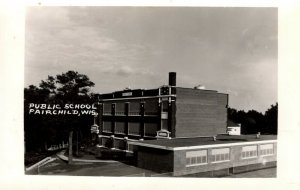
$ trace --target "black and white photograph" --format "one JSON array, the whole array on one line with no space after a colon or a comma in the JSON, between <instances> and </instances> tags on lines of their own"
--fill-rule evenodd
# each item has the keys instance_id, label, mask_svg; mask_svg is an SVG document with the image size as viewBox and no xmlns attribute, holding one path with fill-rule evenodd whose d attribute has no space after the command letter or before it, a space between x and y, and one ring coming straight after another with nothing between
<instances>
[{"instance_id":1,"label":"black and white photograph","mask_svg":"<svg viewBox=\"0 0 300 190\"><path fill-rule=\"evenodd\" d=\"M192 0L124 1L115 0L107 1L32 1L0 0L0 79L2 83L0 97L0 189L175 189L244 189L299 190L300 129L299 52L300 47L299 34L300 4L295 1L196 1Z\"/></svg>"},{"instance_id":2,"label":"black and white photograph","mask_svg":"<svg viewBox=\"0 0 300 190\"><path fill-rule=\"evenodd\" d=\"M222 178L277 178L278 90L278 7L175 7L99 6L26 6L25 22L24 87L24 175L71 176L143 177Z\"/></svg>"}]
</instances>

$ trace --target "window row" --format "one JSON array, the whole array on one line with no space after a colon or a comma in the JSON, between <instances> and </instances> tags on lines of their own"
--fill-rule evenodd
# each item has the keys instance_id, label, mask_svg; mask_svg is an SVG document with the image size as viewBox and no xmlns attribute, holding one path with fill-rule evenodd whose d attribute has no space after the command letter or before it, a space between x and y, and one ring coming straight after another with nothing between
<instances>
[{"instance_id":1,"label":"window row","mask_svg":"<svg viewBox=\"0 0 300 190\"><path fill-rule=\"evenodd\" d=\"M122 139L114 139L107 137L102 137L101 139L101 143L102 145L107 147L112 148L122 149L122 150L126 149L127 145L126 141Z\"/></svg>"},{"instance_id":2,"label":"window row","mask_svg":"<svg viewBox=\"0 0 300 190\"><path fill-rule=\"evenodd\" d=\"M208 155L207 150L200 150L196 151L187 151L186 154L186 166L194 166L198 165L207 164L208 162ZM210 161L213 163L223 162L230 161L230 148L219 148L215 149L212 149L210 157ZM258 147L257 145L253 145L251 146L246 146L242 147L241 155L241 159L253 158L258 156ZM264 145L259 145L260 151L260 156L264 156L273 155L274 153L274 145L272 144L262 144Z\"/></svg>"},{"instance_id":3,"label":"window row","mask_svg":"<svg viewBox=\"0 0 300 190\"><path fill-rule=\"evenodd\" d=\"M249 158L253 158L258 156L258 146L256 145L252 146L248 146L242 147L242 158L244 159ZM263 156L273 155L274 153L274 148L273 144L262 144L264 145L259 145L260 147L260 155Z\"/></svg>"},{"instance_id":4,"label":"window row","mask_svg":"<svg viewBox=\"0 0 300 190\"><path fill-rule=\"evenodd\" d=\"M260 154L263 156L273 155L274 153L274 148L273 144L263 144L265 145L260 145Z\"/></svg>"},{"instance_id":5,"label":"window row","mask_svg":"<svg viewBox=\"0 0 300 190\"><path fill-rule=\"evenodd\" d=\"M242 159L257 157L257 147L256 145L254 146L246 146L242 147Z\"/></svg>"},{"instance_id":6,"label":"window row","mask_svg":"<svg viewBox=\"0 0 300 190\"><path fill-rule=\"evenodd\" d=\"M131 116L140 116L141 114L141 112L128 112L128 115ZM158 115L159 112L155 111L157 112L145 112L144 115L154 115L152 116ZM118 116L125 116L126 114L125 110L124 112L115 112L115 115ZM112 115L112 112L103 112L103 115Z\"/></svg>"},{"instance_id":7,"label":"window row","mask_svg":"<svg viewBox=\"0 0 300 190\"><path fill-rule=\"evenodd\" d=\"M207 164L208 161L207 156L208 158L207 151L208 150L201 150L197 151L190 151L186 152L186 166L194 166L198 165ZM217 162L229 161L230 159L230 149L228 148L223 148L219 149L213 149L211 153L210 159L212 163Z\"/></svg>"},{"instance_id":8,"label":"window row","mask_svg":"<svg viewBox=\"0 0 300 190\"><path fill-rule=\"evenodd\" d=\"M193 166L202 164L207 163L207 157L205 156L200 156L196 157L186 158L187 160L186 159L187 163L186 162L187 166Z\"/></svg>"},{"instance_id":9,"label":"window row","mask_svg":"<svg viewBox=\"0 0 300 190\"><path fill-rule=\"evenodd\" d=\"M230 149L228 148L223 148L219 149L212 149L211 162L216 162L229 161L230 159Z\"/></svg>"},{"instance_id":10,"label":"window row","mask_svg":"<svg viewBox=\"0 0 300 190\"><path fill-rule=\"evenodd\" d=\"M138 122L130 122L128 123L128 127L126 130L126 123L124 122L115 122L115 123L108 121L104 121L103 124L103 132L105 132L112 133L114 128L114 133L119 134L127 134L127 132L131 135L141 135L141 129L143 126ZM160 129L158 129L158 124L156 123L145 123L144 126L144 135L147 136L156 136L156 132ZM127 130L129 131L126 131Z\"/></svg>"},{"instance_id":11,"label":"window row","mask_svg":"<svg viewBox=\"0 0 300 190\"><path fill-rule=\"evenodd\" d=\"M106 115L111 115L112 113L113 108L115 112L115 115L126 115L126 111L128 108L128 115L140 115L140 113L142 106L144 106L145 114L146 115L157 115L159 112L158 100L156 99L152 99L154 100L148 100L144 102L146 103L141 104L141 102L131 102L123 103L125 102L119 103L104 103L103 106L103 114ZM168 101L163 101L161 105L163 111L168 111Z\"/></svg>"},{"instance_id":12,"label":"window row","mask_svg":"<svg viewBox=\"0 0 300 190\"><path fill-rule=\"evenodd\" d=\"M242 157L243 159L248 158L258 157L257 156L257 151L244 151L246 152L242 152Z\"/></svg>"},{"instance_id":13,"label":"window row","mask_svg":"<svg viewBox=\"0 0 300 190\"><path fill-rule=\"evenodd\" d=\"M207 150L200 150L198 151L192 151L186 152L186 165L188 166L192 166L199 165L207 163Z\"/></svg>"}]
</instances>

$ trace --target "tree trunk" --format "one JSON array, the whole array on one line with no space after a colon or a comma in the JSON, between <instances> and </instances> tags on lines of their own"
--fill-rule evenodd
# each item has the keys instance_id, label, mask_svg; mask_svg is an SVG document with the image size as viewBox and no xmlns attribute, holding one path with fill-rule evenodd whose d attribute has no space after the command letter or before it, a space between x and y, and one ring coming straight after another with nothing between
<instances>
[{"instance_id":1,"label":"tree trunk","mask_svg":"<svg viewBox=\"0 0 300 190\"><path fill-rule=\"evenodd\" d=\"M73 160L73 154L72 149L73 145L72 142L73 138L72 140L73 136L73 131L72 129L69 133L69 152L68 156L69 154L68 160L68 164L72 164Z\"/></svg>"},{"instance_id":2,"label":"tree trunk","mask_svg":"<svg viewBox=\"0 0 300 190\"><path fill-rule=\"evenodd\" d=\"M44 142L44 148L46 152L48 150L47 141Z\"/></svg>"},{"instance_id":3,"label":"tree trunk","mask_svg":"<svg viewBox=\"0 0 300 190\"><path fill-rule=\"evenodd\" d=\"M76 138L76 155L78 156L79 155L79 151L78 140L78 129L76 135L77 135Z\"/></svg>"}]
</instances>

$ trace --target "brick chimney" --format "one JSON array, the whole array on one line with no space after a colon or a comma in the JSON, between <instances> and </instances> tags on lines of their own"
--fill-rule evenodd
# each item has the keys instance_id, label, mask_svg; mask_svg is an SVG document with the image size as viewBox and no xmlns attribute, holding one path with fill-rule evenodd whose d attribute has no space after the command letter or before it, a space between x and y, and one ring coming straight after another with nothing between
<instances>
[{"instance_id":1,"label":"brick chimney","mask_svg":"<svg viewBox=\"0 0 300 190\"><path fill-rule=\"evenodd\" d=\"M176 72L169 72L169 86L176 86Z\"/></svg>"}]
</instances>

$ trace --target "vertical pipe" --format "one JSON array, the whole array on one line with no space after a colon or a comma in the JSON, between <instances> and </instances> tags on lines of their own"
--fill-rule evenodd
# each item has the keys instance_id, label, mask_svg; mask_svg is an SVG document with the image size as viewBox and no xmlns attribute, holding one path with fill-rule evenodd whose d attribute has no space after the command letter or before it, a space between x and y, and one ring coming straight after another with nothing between
<instances>
[{"instance_id":1,"label":"vertical pipe","mask_svg":"<svg viewBox=\"0 0 300 190\"><path fill-rule=\"evenodd\" d=\"M144 101L140 103L140 110L141 114L139 115L141 115L140 126L140 134L143 139L145 133L144 124L145 109L145 103Z\"/></svg>"}]
</instances>

